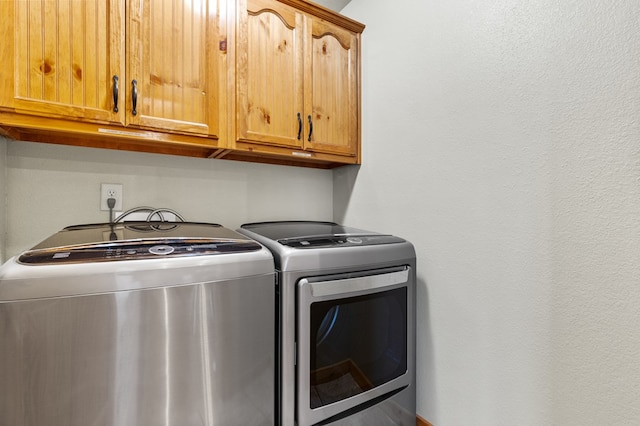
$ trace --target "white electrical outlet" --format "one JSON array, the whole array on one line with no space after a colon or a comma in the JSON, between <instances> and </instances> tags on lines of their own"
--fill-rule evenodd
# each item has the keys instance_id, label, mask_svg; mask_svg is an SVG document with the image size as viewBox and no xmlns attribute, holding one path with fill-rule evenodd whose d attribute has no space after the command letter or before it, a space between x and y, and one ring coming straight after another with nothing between
<instances>
[{"instance_id":1,"label":"white electrical outlet","mask_svg":"<svg viewBox=\"0 0 640 426\"><path fill-rule=\"evenodd\" d=\"M123 211L123 184L112 184L102 183L101 188L100 209L103 211L109 211L109 207L106 201L110 198L115 198L115 204L113 208L114 211Z\"/></svg>"}]
</instances>

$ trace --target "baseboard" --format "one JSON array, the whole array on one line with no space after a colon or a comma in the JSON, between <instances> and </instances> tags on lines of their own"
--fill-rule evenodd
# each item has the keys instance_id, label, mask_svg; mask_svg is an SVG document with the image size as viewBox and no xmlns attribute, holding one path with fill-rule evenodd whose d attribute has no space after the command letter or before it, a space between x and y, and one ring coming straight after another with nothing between
<instances>
[{"instance_id":1,"label":"baseboard","mask_svg":"<svg viewBox=\"0 0 640 426\"><path fill-rule=\"evenodd\" d=\"M419 416L417 416L416 421L416 426L433 426L431 423Z\"/></svg>"}]
</instances>

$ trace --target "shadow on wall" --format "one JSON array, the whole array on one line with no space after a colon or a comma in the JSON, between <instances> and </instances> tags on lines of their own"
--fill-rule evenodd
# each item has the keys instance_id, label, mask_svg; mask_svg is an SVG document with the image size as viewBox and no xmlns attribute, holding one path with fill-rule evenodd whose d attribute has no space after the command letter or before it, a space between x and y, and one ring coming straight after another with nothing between
<instances>
[{"instance_id":1,"label":"shadow on wall","mask_svg":"<svg viewBox=\"0 0 640 426\"><path fill-rule=\"evenodd\" d=\"M6 139L2 136L0 136L0 265L5 261L5 253L6 229L6 208L7 190L6 186L7 178L6 164L7 150L7 146Z\"/></svg>"},{"instance_id":2,"label":"shadow on wall","mask_svg":"<svg viewBox=\"0 0 640 426\"><path fill-rule=\"evenodd\" d=\"M417 275L416 290L416 382L416 400L426 402L426 406L422 406L418 415L426 420L432 420L437 418L437 388L435 380L435 365L432 332L432 328L430 318L428 287L423 274ZM420 269L419 263L416 269Z\"/></svg>"},{"instance_id":3,"label":"shadow on wall","mask_svg":"<svg viewBox=\"0 0 640 426\"><path fill-rule=\"evenodd\" d=\"M333 218L334 222L340 223L344 222L352 194L360 167L360 165L347 165L333 170Z\"/></svg>"}]
</instances>

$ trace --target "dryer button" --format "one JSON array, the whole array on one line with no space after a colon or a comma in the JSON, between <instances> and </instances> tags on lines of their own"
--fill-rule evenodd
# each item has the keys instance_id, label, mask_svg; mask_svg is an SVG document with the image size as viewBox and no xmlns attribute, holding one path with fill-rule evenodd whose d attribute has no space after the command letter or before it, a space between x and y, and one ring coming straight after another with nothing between
<instances>
[{"instance_id":1,"label":"dryer button","mask_svg":"<svg viewBox=\"0 0 640 426\"><path fill-rule=\"evenodd\" d=\"M170 254L175 250L172 246L166 245L157 245L152 247L148 250L151 254L160 255L165 255Z\"/></svg>"}]
</instances>

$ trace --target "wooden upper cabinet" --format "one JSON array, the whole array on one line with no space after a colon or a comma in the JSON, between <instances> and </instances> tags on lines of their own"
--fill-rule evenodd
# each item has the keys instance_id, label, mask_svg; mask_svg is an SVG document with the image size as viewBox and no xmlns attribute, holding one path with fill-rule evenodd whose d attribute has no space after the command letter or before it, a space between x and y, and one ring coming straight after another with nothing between
<instances>
[{"instance_id":1,"label":"wooden upper cabinet","mask_svg":"<svg viewBox=\"0 0 640 426\"><path fill-rule=\"evenodd\" d=\"M220 55L217 31L218 6L216 0L129 0L127 19L127 80L123 85L128 92L127 118L129 123L142 127L212 135L218 135L220 105L219 101L219 76L224 73L219 67Z\"/></svg>"},{"instance_id":2,"label":"wooden upper cabinet","mask_svg":"<svg viewBox=\"0 0 640 426\"><path fill-rule=\"evenodd\" d=\"M360 110L359 35L364 26L355 25L360 32L312 14L318 9L302 1L254 0L238 0L238 14L236 72L237 114L236 141L296 149L305 151L359 157L359 128ZM338 16L324 9L320 9L328 16Z\"/></svg>"},{"instance_id":3,"label":"wooden upper cabinet","mask_svg":"<svg viewBox=\"0 0 640 426\"><path fill-rule=\"evenodd\" d=\"M302 148L303 116L303 53L302 49L305 17L294 9L272 0L248 0L239 20L241 29L238 35L237 65L238 139L272 144L281 146Z\"/></svg>"},{"instance_id":4,"label":"wooden upper cabinet","mask_svg":"<svg viewBox=\"0 0 640 426\"><path fill-rule=\"evenodd\" d=\"M308 53L306 57L309 64L305 80L310 83L305 85L305 111L309 127L305 144L307 148L316 151L352 155L356 155L359 143L359 115L358 40L356 34L318 19L312 19L311 36L308 40Z\"/></svg>"},{"instance_id":5,"label":"wooden upper cabinet","mask_svg":"<svg viewBox=\"0 0 640 426\"><path fill-rule=\"evenodd\" d=\"M0 42L2 58L11 58L14 72L2 73L0 105L22 113L136 127L160 131L219 137L221 106L220 78L225 74L221 67L223 53L219 48L220 35L219 0L13 0L0 2L2 21L0 34L6 34L12 42Z\"/></svg>"},{"instance_id":6,"label":"wooden upper cabinet","mask_svg":"<svg viewBox=\"0 0 640 426\"><path fill-rule=\"evenodd\" d=\"M2 57L9 65L2 74L2 92L0 96L0 104L20 112L55 117L66 117L124 124L124 112L113 113L113 76L123 76L125 71L123 50L124 44L124 0L68 1L15 0L1 2L2 25Z\"/></svg>"},{"instance_id":7,"label":"wooden upper cabinet","mask_svg":"<svg viewBox=\"0 0 640 426\"><path fill-rule=\"evenodd\" d=\"M330 167L360 163L360 41L364 25L306 0L0 0L0 54L3 70L0 74L0 134L14 139L74 145L319 167Z\"/></svg>"}]
</instances>

